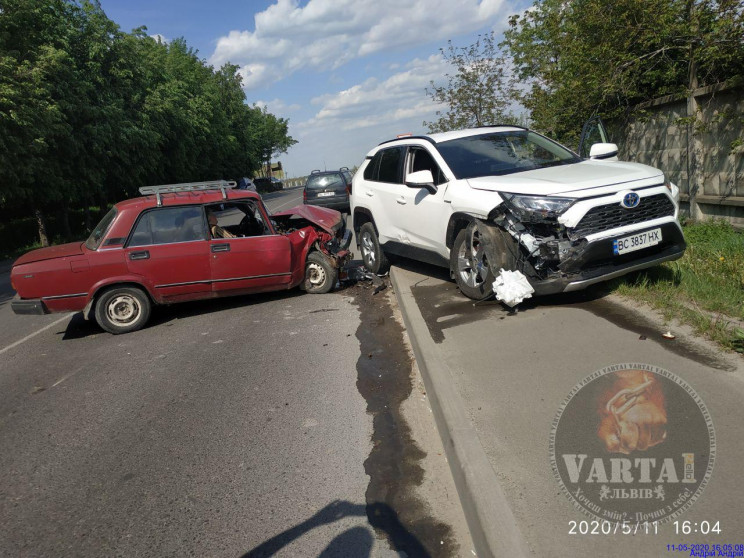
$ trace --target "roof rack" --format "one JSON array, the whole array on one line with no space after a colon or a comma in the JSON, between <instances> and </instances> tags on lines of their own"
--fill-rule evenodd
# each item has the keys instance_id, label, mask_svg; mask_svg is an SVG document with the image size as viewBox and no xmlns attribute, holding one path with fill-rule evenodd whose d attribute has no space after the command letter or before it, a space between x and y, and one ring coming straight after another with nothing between
<instances>
[{"instance_id":1,"label":"roof rack","mask_svg":"<svg viewBox=\"0 0 744 558\"><path fill-rule=\"evenodd\" d=\"M432 138L427 135L399 135L395 138L381 142L377 146L401 140L411 140L409 139L425 140L433 144L437 143ZM530 131L530 129L521 125L507 124L490 124L486 125L473 126L472 129L482 128L505 127L517 128L523 130Z\"/></svg>"},{"instance_id":2,"label":"roof rack","mask_svg":"<svg viewBox=\"0 0 744 558\"><path fill-rule=\"evenodd\" d=\"M161 194L168 193L213 190L221 189L223 199L227 200L227 189L231 189L236 187L236 181L217 180L211 181L161 185L142 187L138 189L141 195L155 195L157 200L157 205L162 207L162 201Z\"/></svg>"}]
</instances>

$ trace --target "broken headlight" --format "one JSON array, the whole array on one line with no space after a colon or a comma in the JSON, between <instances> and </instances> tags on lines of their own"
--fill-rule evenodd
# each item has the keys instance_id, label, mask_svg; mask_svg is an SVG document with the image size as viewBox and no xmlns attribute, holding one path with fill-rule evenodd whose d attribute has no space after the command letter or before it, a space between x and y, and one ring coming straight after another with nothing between
<instances>
[{"instance_id":1,"label":"broken headlight","mask_svg":"<svg viewBox=\"0 0 744 558\"><path fill-rule=\"evenodd\" d=\"M561 214L567 210L576 200L571 198L552 197L525 195L499 192L502 198L503 198L508 208L518 217L522 220L528 222L537 222L549 220L554 220Z\"/></svg>"}]
</instances>

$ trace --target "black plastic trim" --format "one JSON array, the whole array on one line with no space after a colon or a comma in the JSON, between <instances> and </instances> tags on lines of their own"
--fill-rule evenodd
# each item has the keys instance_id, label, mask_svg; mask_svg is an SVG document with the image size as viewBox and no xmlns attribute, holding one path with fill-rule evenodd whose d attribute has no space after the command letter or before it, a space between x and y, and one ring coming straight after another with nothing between
<instances>
[{"instance_id":1,"label":"black plastic trim","mask_svg":"<svg viewBox=\"0 0 744 558\"><path fill-rule=\"evenodd\" d=\"M412 140L414 139L427 141L433 145L436 145L436 142L431 138L427 136L405 136L407 137L396 138L389 140L384 141L378 144L378 146L388 144L393 142L400 141Z\"/></svg>"},{"instance_id":2,"label":"black plastic trim","mask_svg":"<svg viewBox=\"0 0 744 558\"><path fill-rule=\"evenodd\" d=\"M442 267L449 269L449 263L448 259L435 252L425 249L412 246L394 241L387 241L382 247L383 251L389 253Z\"/></svg>"},{"instance_id":3,"label":"black plastic trim","mask_svg":"<svg viewBox=\"0 0 744 558\"><path fill-rule=\"evenodd\" d=\"M236 281L255 279L266 278L270 277L291 276L291 272L283 272L285 273L280 273L260 275L240 277L221 279L205 280L179 283L156 285L155 288L164 288L211 283L222 283Z\"/></svg>"},{"instance_id":4,"label":"black plastic trim","mask_svg":"<svg viewBox=\"0 0 744 558\"><path fill-rule=\"evenodd\" d=\"M82 293L78 293L62 295L58 295L52 296L42 297L42 300L47 300L62 299L69 298L84 297L88 295L88 294L89 293L86 292Z\"/></svg>"},{"instance_id":5,"label":"black plastic trim","mask_svg":"<svg viewBox=\"0 0 744 558\"><path fill-rule=\"evenodd\" d=\"M50 313L41 299L30 299L28 300L15 300L11 301L11 308L16 315L42 315Z\"/></svg>"}]
</instances>

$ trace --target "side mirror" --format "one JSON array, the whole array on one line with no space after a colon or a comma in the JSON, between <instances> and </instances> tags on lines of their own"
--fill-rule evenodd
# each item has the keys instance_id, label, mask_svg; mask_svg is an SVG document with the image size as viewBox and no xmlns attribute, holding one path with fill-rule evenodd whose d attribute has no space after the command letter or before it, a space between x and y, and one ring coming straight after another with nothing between
<instances>
[{"instance_id":1,"label":"side mirror","mask_svg":"<svg viewBox=\"0 0 744 558\"><path fill-rule=\"evenodd\" d=\"M437 187L434 183L433 175L430 170L421 170L408 174L407 178L405 182L406 186L410 188L424 188L432 195L437 193Z\"/></svg>"},{"instance_id":2,"label":"side mirror","mask_svg":"<svg viewBox=\"0 0 744 558\"><path fill-rule=\"evenodd\" d=\"M610 160L617 160L618 152L618 146L613 143L596 143L591 146L589 156L590 159Z\"/></svg>"}]
</instances>

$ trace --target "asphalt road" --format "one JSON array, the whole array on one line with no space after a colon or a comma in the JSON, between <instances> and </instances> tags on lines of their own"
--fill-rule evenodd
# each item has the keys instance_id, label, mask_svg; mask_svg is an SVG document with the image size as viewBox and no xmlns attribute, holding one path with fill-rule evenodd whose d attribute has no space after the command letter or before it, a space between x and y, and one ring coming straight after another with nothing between
<instances>
[{"instance_id":1,"label":"asphalt road","mask_svg":"<svg viewBox=\"0 0 744 558\"><path fill-rule=\"evenodd\" d=\"M434 370L450 387L446 404L452 418L459 416L451 410L455 406L469 428L457 422L443 429L461 449L472 439L481 446L454 464L472 472L480 454L486 462L472 488L471 498L481 509L508 508L510 517L482 513L478 518L484 531L501 534L523 541L524 554L539 556L612 557L702 555L719 545L724 556L726 545L744 546L743 487L741 480L744 446L742 439L744 384L744 359L700 339L688 328L664 320L644 306L605 293L600 284L585 291L526 300L515 313L493 300L476 305L461 295L444 270L406 260L393 273L404 312L415 315L407 333L419 348L416 355L423 370ZM682 485L677 478L664 485L649 509L678 510L678 516L640 522L637 515L628 515L631 528L598 509L605 519L601 524L575 508L558 483L551 468L550 439L558 412L575 386L596 371L622 363L639 363L661 368L679 377L705 405L711 422L706 424L693 400L666 386L667 440L655 447L629 452L627 464L649 455L659 462L671 456L678 458L682 448L698 443L697 463L708 463L710 431L715 433L715 462L711 472L698 465L693 478L708 481L695 500L669 496ZM617 459L627 458L625 453L605 453L598 444L597 400L581 394L589 402L584 410L565 413L560 433L585 454ZM570 485L572 493L597 494L587 483ZM643 509L637 501L624 507L613 502L621 510ZM501 494L485 491L480 487L499 485ZM431 388L432 398L442 401L442 394ZM662 336L669 329L676 335L672 340ZM657 490L664 478L653 476ZM622 500L630 494L610 494ZM478 501L483 493L492 501ZM615 488L624 480L608 482ZM507 555L521 555L511 549Z\"/></svg>"},{"instance_id":2,"label":"asphalt road","mask_svg":"<svg viewBox=\"0 0 744 558\"><path fill-rule=\"evenodd\" d=\"M294 291L158 307L146 329L118 337L105 333L79 315L15 316L7 303L13 295L5 269L0 272L0 556L399 556L397 549L416 554L451 555L469 553L467 530L463 536L461 514L428 408L410 402L422 400L400 328L391 318L393 299L358 285L325 295L308 295ZM299 203L301 190L266 195L266 204L275 212ZM407 404L408 419L398 411ZM418 425L412 434L405 421ZM434 469L421 469L427 459ZM396 455L406 463L399 468Z\"/></svg>"}]
</instances>

